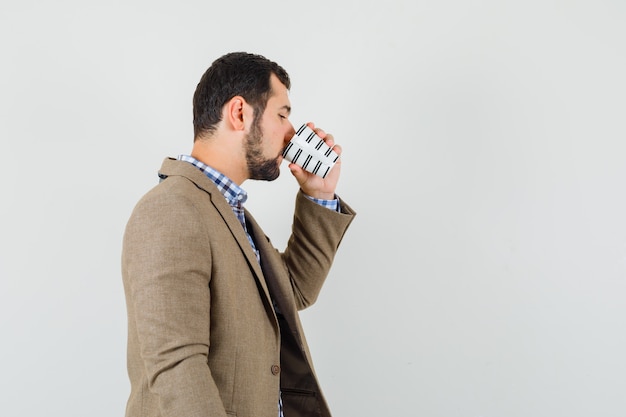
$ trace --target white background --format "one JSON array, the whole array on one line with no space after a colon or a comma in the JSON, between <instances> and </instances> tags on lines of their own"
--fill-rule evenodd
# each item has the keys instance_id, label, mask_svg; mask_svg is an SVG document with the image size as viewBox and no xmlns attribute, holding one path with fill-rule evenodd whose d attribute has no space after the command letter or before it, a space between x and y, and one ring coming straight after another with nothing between
<instances>
[{"instance_id":1,"label":"white background","mask_svg":"<svg viewBox=\"0 0 626 417\"><path fill-rule=\"evenodd\" d=\"M5 416L122 417L129 388L125 370L126 314L119 264L123 229L134 204L157 181L156 172L164 157L190 152L192 141L191 96L202 73L218 55L236 50L260 53L286 67L292 78L293 124L311 120L333 134L344 149L342 178L337 191L358 213L317 304L302 313L319 376L335 417L377 416L482 417L626 416L626 192L626 3L620 0L430 1L409 0L365 1L318 0L307 4L287 1L21 1L0 0L0 335L0 414ZM243 183L250 196L248 207L280 248L287 241L296 186L286 167L274 183Z\"/></svg>"}]
</instances>

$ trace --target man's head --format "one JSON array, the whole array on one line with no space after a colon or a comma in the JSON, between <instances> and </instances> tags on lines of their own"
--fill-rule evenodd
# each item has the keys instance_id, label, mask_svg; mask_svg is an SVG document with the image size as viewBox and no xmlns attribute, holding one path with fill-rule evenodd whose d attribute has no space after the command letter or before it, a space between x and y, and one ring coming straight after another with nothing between
<instances>
[{"instance_id":1,"label":"man's head","mask_svg":"<svg viewBox=\"0 0 626 417\"><path fill-rule=\"evenodd\" d=\"M277 64L259 55L240 52L227 54L215 60L202 77L196 89L193 100L194 126L194 142L192 156L226 175L238 184L248 179L267 180L271 181L279 176L282 151L295 132L289 118L291 110L289 95L290 79L285 70Z\"/></svg>"},{"instance_id":2,"label":"man's head","mask_svg":"<svg viewBox=\"0 0 626 417\"><path fill-rule=\"evenodd\" d=\"M204 74L197 86L193 99L193 109L194 141L200 137L214 132L217 124L221 121L223 106L231 99L236 96L242 96L254 110L254 122L258 127L258 122L264 111L268 100L272 93L271 80L272 73L289 91L290 87L289 75L282 67L260 55L241 52L232 52L224 55L214 61Z\"/></svg>"}]
</instances>

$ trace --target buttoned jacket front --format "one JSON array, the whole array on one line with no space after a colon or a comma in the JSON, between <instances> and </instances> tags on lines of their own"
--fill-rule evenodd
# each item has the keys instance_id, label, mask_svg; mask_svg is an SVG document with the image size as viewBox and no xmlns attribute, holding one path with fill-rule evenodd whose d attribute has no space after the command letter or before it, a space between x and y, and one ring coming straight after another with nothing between
<instances>
[{"instance_id":1,"label":"buttoned jacket front","mask_svg":"<svg viewBox=\"0 0 626 417\"><path fill-rule=\"evenodd\" d=\"M128 314L128 369L132 390L127 405L126 417L205 416L276 417L279 389L282 393L286 416L314 416L329 417L330 413L318 383L297 312L316 300L344 234L356 213L344 202L340 202L341 212L335 212L314 203L299 192L296 199L292 233L284 253L276 250L251 215L246 211L247 226L261 257L260 265L241 225L223 196L211 180L189 163L166 158L159 172L164 180L147 193L137 204L127 224L123 242L122 269Z\"/></svg>"}]
</instances>

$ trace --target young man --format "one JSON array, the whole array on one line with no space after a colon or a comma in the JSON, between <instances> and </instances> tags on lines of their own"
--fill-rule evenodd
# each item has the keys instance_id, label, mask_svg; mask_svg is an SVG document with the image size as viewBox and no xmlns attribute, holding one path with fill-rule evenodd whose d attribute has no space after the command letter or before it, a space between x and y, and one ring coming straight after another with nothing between
<instances>
[{"instance_id":1,"label":"young man","mask_svg":"<svg viewBox=\"0 0 626 417\"><path fill-rule=\"evenodd\" d=\"M279 177L282 151L295 132L289 120L291 105L287 94L291 83L285 69L261 56L245 53L231 53L218 58L204 74L194 94L194 142L191 154L165 159L159 173L161 181L138 202L128 222L123 241L122 270L128 313L128 369L131 386L126 417L152 417L215 416L262 417L331 416L319 386L297 312L315 302L344 234L356 213L334 194L341 168L340 160L324 179L309 173L292 163L288 168L301 187L296 198L292 230L285 252L276 250L243 204L248 196L240 186L247 179L271 181ZM331 136L309 124L338 153L342 152Z\"/></svg>"}]
</instances>

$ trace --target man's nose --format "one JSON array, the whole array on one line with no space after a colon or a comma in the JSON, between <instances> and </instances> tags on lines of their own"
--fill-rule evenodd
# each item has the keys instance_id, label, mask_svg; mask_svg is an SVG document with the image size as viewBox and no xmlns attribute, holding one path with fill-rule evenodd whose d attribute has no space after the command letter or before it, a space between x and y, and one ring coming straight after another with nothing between
<instances>
[{"instance_id":1,"label":"man's nose","mask_svg":"<svg viewBox=\"0 0 626 417\"><path fill-rule=\"evenodd\" d=\"M286 134L285 138L285 142L289 142L296 132L290 121L289 123L289 128Z\"/></svg>"}]
</instances>

